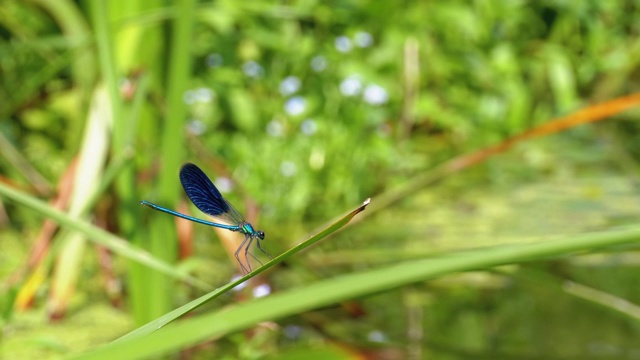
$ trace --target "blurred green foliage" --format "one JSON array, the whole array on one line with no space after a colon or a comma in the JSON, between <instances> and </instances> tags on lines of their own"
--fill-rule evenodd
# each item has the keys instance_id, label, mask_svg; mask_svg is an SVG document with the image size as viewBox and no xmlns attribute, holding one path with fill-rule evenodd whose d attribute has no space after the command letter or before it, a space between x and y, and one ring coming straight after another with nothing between
<instances>
[{"instance_id":1,"label":"blurred green foliage","mask_svg":"<svg viewBox=\"0 0 640 360\"><path fill-rule=\"evenodd\" d=\"M633 3L576 3L490 1L433 3L421 2L386 3L368 2L302 2L277 6L268 2L199 2L192 43L194 73L185 96L190 116L185 120L185 132L201 145L199 149L222 159L259 203L268 204L267 215L275 221L312 219L355 202L413 171L428 168L444 157L490 144L585 103L583 99L606 98L631 90L631 84L622 82L638 61L630 50L637 48L634 38L614 35L637 32ZM86 94L75 92L78 86L69 72L74 50L88 38L63 36L59 29L65 26L33 3L7 2L3 15L6 41L1 53L3 117L20 121L3 121L3 131L48 178L58 174L76 149L83 119L79 104L86 104ZM117 36L138 36L137 48L116 47L123 77L135 71L149 72L154 79L154 95L161 95L167 57L154 57L162 39L158 30L172 14L172 8L156 8L146 2L150 8L111 23ZM140 154L152 154L159 138L158 116L163 103L151 102L140 131ZM384 90L383 105L364 98L362 94L375 93L376 85ZM412 60L420 71L410 81L402 75ZM297 80L296 90L280 90L287 77ZM411 43L418 49L415 58L407 58ZM351 79L351 97L340 88ZM447 147L445 154L425 155L432 149L438 150ZM36 156L44 152L52 154L51 159ZM416 95L406 99L407 90ZM287 111L286 105L300 107ZM408 133L415 141L405 141Z\"/></svg>"},{"instance_id":2,"label":"blurred green foliage","mask_svg":"<svg viewBox=\"0 0 640 360\"><path fill-rule=\"evenodd\" d=\"M488 146L585 105L637 91L640 54L640 5L635 1L399 1L197 1L188 38L173 37L184 1L133 0L104 2L105 12L97 12L107 22L112 58L101 49L95 1L4 0L0 12L0 173L23 188L46 188L38 194L49 196L81 148L94 89L110 81L119 85L113 131L112 160L129 144L135 153L131 168L102 195L97 216L117 232L169 262L175 254L158 255L144 239L174 229L145 220L165 215L142 213L134 207L141 198L168 202L161 205L172 207L180 190L176 168L162 169L175 161L161 156L174 138L182 152L178 160L198 163L219 184L228 184L225 195L243 211L258 203L260 228L265 230L270 247L284 250L312 228L368 197L393 189L453 156ZM618 181L635 171L640 151L637 126L630 122L616 126L576 129L559 140L547 139L527 145L443 187L445 195L415 194L401 207L383 211L370 222L306 258L308 264L292 264L294 271L277 273L272 281L282 286L301 286L312 279L355 268L462 247L513 241L554 234L605 228L633 222L637 208L620 199L634 199L634 188ZM538 313L526 307L521 324L510 323L533 299L524 293L515 294L517 305L502 304L491 286L454 286L443 289L415 289L365 300L365 307L374 314L367 322L332 308L326 315L292 319L285 330L306 320L314 326L335 316L345 321L300 335L310 343L326 338L367 346L377 343L374 328L386 328L385 341L402 342L407 327L416 326L387 304L402 303L403 310L430 307L434 314L423 325L431 331L456 324L434 336L436 342L458 337L477 352L512 350L535 353L537 344L560 357L568 354L555 344L546 343L568 329L559 323L547 338ZM553 192L546 187L507 204L484 196L510 190L520 177L532 179L548 176L580 190L574 198L597 198L598 204L542 196L546 201L528 201ZM196 228L196 247L206 253L188 264L205 276L221 282L232 271L208 229ZM42 220L20 207L6 204L12 226L6 238L33 238ZM188 63L185 89L170 89L175 48L188 48ZM513 326L519 331L501 343L483 330ZM589 329L570 348L574 355L597 324L598 314L583 321ZM557 316L553 297L541 301L545 316ZM472 306L495 307L496 325L486 313L463 309ZM149 298L167 298L167 290L140 290ZM222 353L237 341L253 350L243 337L222 345ZM147 278L130 274L132 290ZM616 321L612 321L613 335L626 340ZM172 172L173 184L160 180L163 171ZM580 181L584 174L597 178L600 185ZM589 280L589 270L581 269L576 277ZM172 101L172 90L184 94L179 101ZM165 132L171 124L182 130L178 133ZM558 212L542 206L550 203L561 208ZM528 330L545 339L533 341ZM167 118L184 110L185 117ZM432 292L451 301L433 299Z\"/></svg>"}]
</instances>

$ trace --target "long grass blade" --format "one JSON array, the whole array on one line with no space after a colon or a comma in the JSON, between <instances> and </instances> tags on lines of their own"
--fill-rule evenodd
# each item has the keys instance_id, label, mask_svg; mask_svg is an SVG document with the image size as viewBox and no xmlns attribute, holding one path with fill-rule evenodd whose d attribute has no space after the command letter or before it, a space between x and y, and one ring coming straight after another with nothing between
<instances>
[{"instance_id":1,"label":"long grass blade","mask_svg":"<svg viewBox=\"0 0 640 360\"><path fill-rule=\"evenodd\" d=\"M214 338L242 330L262 321L278 319L338 302L384 291L454 273L489 268L502 265L532 261L601 248L636 243L640 240L640 226L619 230L587 234L533 244L513 246L498 246L478 250L459 252L446 257L424 259L404 262L394 265L342 276L266 297L257 299L215 312L176 323L152 334L150 330L132 332L127 336L96 351L78 356L76 359L103 359L107 358L132 359L146 358L175 351L210 338Z\"/></svg>"}]
</instances>

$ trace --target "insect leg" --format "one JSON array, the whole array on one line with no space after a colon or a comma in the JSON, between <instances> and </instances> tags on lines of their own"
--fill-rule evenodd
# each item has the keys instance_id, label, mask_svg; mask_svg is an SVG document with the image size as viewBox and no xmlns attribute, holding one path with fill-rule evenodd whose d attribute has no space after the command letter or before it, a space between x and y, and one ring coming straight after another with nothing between
<instances>
[{"instance_id":1,"label":"insect leg","mask_svg":"<svg viewBox=\"0 0 640 360\"><path fill-rule=\"evenodd\" d=\"M249 235L245 235L245 237L240 245L235 252L234 255L242 270L243 274L247 274L251 270L250 265L247 260L247 265L249 266L249 270L246 268L240 259L239 254L241 250L244 246L247 241L250 237ZM246 256L245 254L245 258L246 260ZM251 243L250 241L249 244Z\"/></svg>"},{"instance_id":2,"label":"insect leg","mask_svg":"<svg viewBox=\"0 0 640 360\"><path fill-rule=\"evenodd\" d=\"M249 249L254 239L254 237L250 235L248 235L248 241L245 247L244 248L244 254L245 260L247 263L249 267L249 270L252 271L250 262L249 261L248 257L249 253L252 257L256 258L249 252Z\"/></svg>"},{"instance_id":3,"label":"insect leg","mask_svg":"<svg viewBox=\"0 0 640 360\"><path fill-rule=\"evenodd\" d=\"M262 252L271 260L274 258L266 251L266 250L262 248L260 239L258 239L256 243L257 248Z\"/></svg>"}]
</instances>

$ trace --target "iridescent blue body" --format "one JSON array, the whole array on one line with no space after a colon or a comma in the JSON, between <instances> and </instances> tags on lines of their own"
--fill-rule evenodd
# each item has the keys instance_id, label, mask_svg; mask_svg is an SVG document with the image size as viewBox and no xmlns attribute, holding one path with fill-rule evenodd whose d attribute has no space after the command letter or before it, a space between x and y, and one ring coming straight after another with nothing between
<instances>
[{"instance_id":1,"label":"iridescent blue body","mask_svg":"<svg viewBox=\"0 0 640 360\"><path fill-rule=\"evenodd\" d=\"M263 249L260 242L264 239L265 235L263 231L255 230L251 224L247 222L244 218L221 194L215 186L202 170L194 164L187 163L182 166L180 173L180 179L183 187L189 198L199 210L223 222L221 223L208 221L189 216L157 205L144 200L140 201L141 204L166 213L198 223L229 230L239 232L246 236L234 254L234 255L244 273L252 270L249 262L248 255L259 261L254 255L249 252L249 248L255 239L256 245L259 250L272 259L271 255ZM240 261L240 254L243 249L245 261L247 266Z\"/></svg>"}]
</instances>

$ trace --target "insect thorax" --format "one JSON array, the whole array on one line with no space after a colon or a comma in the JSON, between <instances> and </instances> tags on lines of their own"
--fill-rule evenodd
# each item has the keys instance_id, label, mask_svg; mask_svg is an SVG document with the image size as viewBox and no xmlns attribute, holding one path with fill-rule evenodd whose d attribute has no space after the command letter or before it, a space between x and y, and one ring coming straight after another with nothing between
<instances>
[{"instance_id":1,"label":"insect thorax","mask_svg":"<svg viewBox=\"0 0 640 360\"><path fill-rule=\"evenodd\" d=\"M251 235L255 233L255 231L251 224L249 223L242 223L240 227L242 233Z\"/></svg>"}]
</instances>

